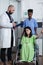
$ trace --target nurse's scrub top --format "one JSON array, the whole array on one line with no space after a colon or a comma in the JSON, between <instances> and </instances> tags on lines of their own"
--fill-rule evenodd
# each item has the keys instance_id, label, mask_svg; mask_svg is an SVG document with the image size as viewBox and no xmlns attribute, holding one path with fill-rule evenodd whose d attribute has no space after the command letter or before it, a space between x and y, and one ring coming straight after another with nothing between
<instances>
[{"instance_id":1,"label":"nurse's scrub top","mask_svg":"<svg viewBox=\"0 0 43 65\"><path fill-rule=\"evenodd\" d=\"M31 38L30 38L23 36L21 41L22 47L20 53L20 58L22 61L26 61L29 62L33 61L34 53L34 44L36 37L34 34Z\"/></svg>"}]
</instances>

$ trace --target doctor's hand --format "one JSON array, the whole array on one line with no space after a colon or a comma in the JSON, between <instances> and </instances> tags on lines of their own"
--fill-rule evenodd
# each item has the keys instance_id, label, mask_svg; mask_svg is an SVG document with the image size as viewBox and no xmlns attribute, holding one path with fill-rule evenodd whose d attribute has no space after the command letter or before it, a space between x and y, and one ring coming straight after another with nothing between
<instances>
[{"instance_id":1,"label":"doctor's hand","mask_svg":"<svg viewBox=\"0 0 43 65\"><path fill-rule=\"evenodd\" d=\"M16 25L17 24L13 22L13 27L15 30Z\"/></svg>"}]
</instances>

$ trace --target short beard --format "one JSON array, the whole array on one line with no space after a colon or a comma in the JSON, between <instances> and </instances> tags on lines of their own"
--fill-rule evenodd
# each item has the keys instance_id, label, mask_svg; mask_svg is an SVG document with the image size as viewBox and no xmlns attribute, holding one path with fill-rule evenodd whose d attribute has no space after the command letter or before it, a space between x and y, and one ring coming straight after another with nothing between
<instances>
[{"instance_id":1,"label":"short beard","mask_svg":"<svg viewBox=\"0 0 43 65\"><path fill-rule=\"evenodd\" d=\"M13 14L10 10L9 13L10 15Z\"/></svg>"}]
</instances>

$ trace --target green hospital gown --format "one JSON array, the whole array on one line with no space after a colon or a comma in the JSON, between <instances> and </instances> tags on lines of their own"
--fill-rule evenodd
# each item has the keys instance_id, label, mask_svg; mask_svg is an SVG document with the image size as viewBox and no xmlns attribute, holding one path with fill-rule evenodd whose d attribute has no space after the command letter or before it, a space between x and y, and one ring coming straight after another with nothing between
<instances>
[{"instance_id":1,"label":"green hospital gown","mask_svg":"<svg viewBox=\"0 0 43 65\"><path fill-rule=\"evenodd\" d=\"M21 41L22 47L20 53L20 58L22 61L26 61L29 62L33 61L34 53L34 44L36 37L34 34L31 38L30 38L23 36Z\"/></svg>"}]
</instances>

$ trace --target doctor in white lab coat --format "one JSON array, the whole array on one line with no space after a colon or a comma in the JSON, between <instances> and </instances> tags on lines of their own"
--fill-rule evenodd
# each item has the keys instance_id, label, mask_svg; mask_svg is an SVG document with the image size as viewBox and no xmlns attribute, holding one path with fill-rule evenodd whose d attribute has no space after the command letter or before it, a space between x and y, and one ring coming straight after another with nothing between
<instances>
[{"instance_id":1,"label":"doctor in white lab coat","mask_svg":"<svg viewBox=\"0 0 43 65\"><path fill-rule=\"evenodd\" d=\"M13 28L16 24L13 22L13 19L11 18L11 14L13 14L15 10L13 5L10 5L8 6L8 10L3 14L0 16L0 26L1 28L0 28L0 48L1 48L1 60L2 60L2 62L5 62L5 51L6 51L6 47L8 50L7 50L8 61L11 61L13 59L11 58L11 53L12 53L12 46L15 46L15 32ZM11 35L12 33L11 33L11 30L13 31L13 36ZM11 41L12 38L14 39ZM11 37L13 37L11 38ZM13 45L11 46L11 45ZM3 56L4 55L4 56Z\"/></svg>"}]
</instances>

